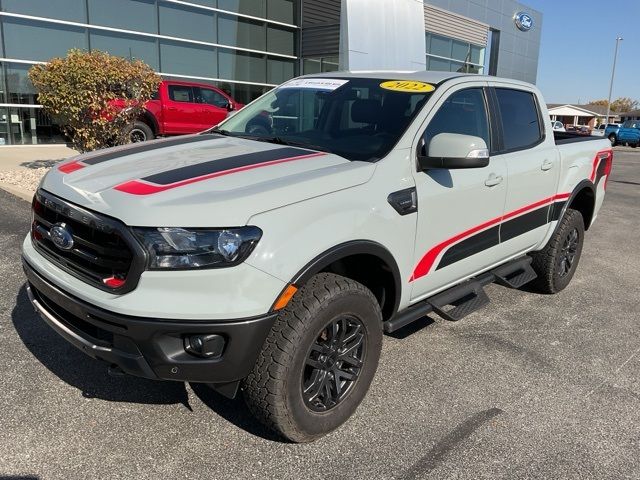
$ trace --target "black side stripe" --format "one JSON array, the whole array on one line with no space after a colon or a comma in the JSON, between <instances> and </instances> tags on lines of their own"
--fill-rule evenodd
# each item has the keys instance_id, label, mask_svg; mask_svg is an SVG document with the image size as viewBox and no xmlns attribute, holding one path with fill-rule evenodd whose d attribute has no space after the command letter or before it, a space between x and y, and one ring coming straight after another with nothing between
<instances>
[{"instance_id":1,"label":"black side stripe","mask_svg":"<svg viewBox=\"0 0 640 480\"><path fill-rule=\"evenodd\" d=\"M499 232L500 226L498 225L476 234L454 245L447 250L441 259L436 269L437 270L445 267L490 248L499 244Z\"/></svg>"},{"instance_id":2,"label":"black side stripe","mask_svg":"<svg viewBox=\"0 0 640 480\"><path fill-rule=\"evenodd\" d=\"M436 270L446 267L497 245L552 222L558 220L567 201L559 201L552 204L534 210L478 233L452 246L445 252L437 266Z\"/></svg>"},{"instance_id":3,"label":"black side stripe","mask_svg":"<svg viewBox=\"0 0 640 480\"><path fill-rule=\"evenodd\" d=\"M501 242L507 241L537 228L546 225L548 222L548 213L551 206L545 206L524 214L518 217L509 220L501 224L500 235Z\"/></svg>"},{"instance_id":4,"label":"black side stripe","mask_svg":"<svg viewBox=\"0 0 640 480\"><path fill-rule=\"evenodd\" d=\"M186 166L145 177L141 180L159 185L166 185L202 176L247 166L256 165L273 161L307 155L317 154L319 152L291 147L285 147L240 155L219 159L209 161L197 164Z\"/></svg>"},{"instance_id":5,"label":"black side stripe","mask_svg":"<svg viewBox=\"0 0 640 480\"><path fill-rule=\"evenodd\" d=\"M128 148L118 149L114 151L110 150L106 152L81 160L84 165L94 165L128 155L138 154L157 149L161 147L169 147L218 139L225 138L221 136L213 134L203 134L195 136L189 136L177 137L153 141L143 142L129 146Z\"/></svg>"}]
</instances>

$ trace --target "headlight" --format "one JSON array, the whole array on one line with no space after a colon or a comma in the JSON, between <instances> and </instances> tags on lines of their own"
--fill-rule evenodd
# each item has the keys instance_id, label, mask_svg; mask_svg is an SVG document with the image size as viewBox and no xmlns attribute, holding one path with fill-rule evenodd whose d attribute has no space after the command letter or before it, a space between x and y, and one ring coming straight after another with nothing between
<instances>
[{"instance_id":1,"label":"headlight","mask_svg":"<svg viewBox=\"0 0 640 480\"><path fill-rule=\"evenodd\" d=\"M245 227L213 230L207 229L161 228L133 228L134 233L148 251L149 257L148 268L153 270L166 269L183 269L216 268L227 267L239 264L247 258L261 237L262 232L259 228L251 226Z\"/></svg>"}]
</instances>

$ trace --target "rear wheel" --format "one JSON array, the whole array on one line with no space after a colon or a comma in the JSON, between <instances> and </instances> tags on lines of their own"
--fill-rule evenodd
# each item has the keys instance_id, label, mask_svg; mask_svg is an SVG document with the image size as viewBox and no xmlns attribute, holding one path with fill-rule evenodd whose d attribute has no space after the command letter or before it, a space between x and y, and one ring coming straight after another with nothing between
<instances>
[{"instance_id":1,"label":"rear wheel","mask_svg":"<svg viewBox=\"0 0 640 480\"><path fill-rule=\"evenodd\" d=\"M140 121L136 121L133 125L129 131L128 135L130 143L135 143L142 142L155 138L152 129L145 123Z\"/></svg>"},{"instance_id":2,"label":"rear wheel","mask_svg":"<svg viewBox=\"0 0 640 480\"><path fill-rule=\"evenodd\" d=\"M308 442L320 437L339 427L354 413L367 392L377 368L382 342L382 316L378 303L370 290L353 280L327 272L315 276L296 294L289 305L280 314L266 341L252 373L244 380L243 393L250 410L266 425L294 442Z\"/></svg>"},{"instance_id":3,"label":"rear wheel","mask_svg":"<svg viewBox=\"0 0 640 480\"><path fill-rule=\"evenodd\" d=\"M581 212L568 208L556 230L544 249L531 255L533 259L532 266L539 277L531 284L538 291L551 294L560 292L569 284L577 268L583 246L584 236L584 221Z\"/></svg>"}]
</instances>

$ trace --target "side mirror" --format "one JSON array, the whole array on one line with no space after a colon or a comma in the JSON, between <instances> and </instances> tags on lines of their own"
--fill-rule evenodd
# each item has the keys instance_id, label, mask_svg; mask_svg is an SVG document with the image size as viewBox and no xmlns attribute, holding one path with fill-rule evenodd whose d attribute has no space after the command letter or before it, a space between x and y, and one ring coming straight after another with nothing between
<instances>
[{"instance_id":1,"label":"side mirror","mask_svg":"<svg viewBox=\"0 0 640 480\"><path fill-rule=\"evenodd\" d=\"M436 169L448 169L479 168L487 166L490 160L488 147L482 138L463 134L445 133L441 133L433 137L430 141L427 149L423 139L422 138L419 145L417 158L421 170Z\"/></svg>"},{"instance_id":2,"label":"side mirror","mask_svg":"<svg viewBox=\"0 0 640 480\"><path fill-rule=\"evenodd\" d=\"M232 111L236 108L232 102L228 102L226 106L227 111L231 112Z\"/></svg>"}]
</instances>

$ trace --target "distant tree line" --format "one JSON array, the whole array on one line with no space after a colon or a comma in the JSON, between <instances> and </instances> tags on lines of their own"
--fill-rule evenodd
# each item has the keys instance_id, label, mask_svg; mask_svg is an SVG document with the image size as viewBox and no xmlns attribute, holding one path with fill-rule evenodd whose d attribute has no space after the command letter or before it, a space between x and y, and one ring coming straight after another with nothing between
<instances>
[{"instance_id":1,"label":"distant tree line","mask_svg":"<svg viewBox=\"0 0 640 480\"><path fill-rule=\"evenodd\" d=\"M639 100L635 100L628 97L621 97L611 102L611 111L623 113L631 111L637 109L640 104ZM589 104L593 105L597 105L607 107L608 103L609 102L605 99L590 101Z\"/></svg>"}]
</instances>

